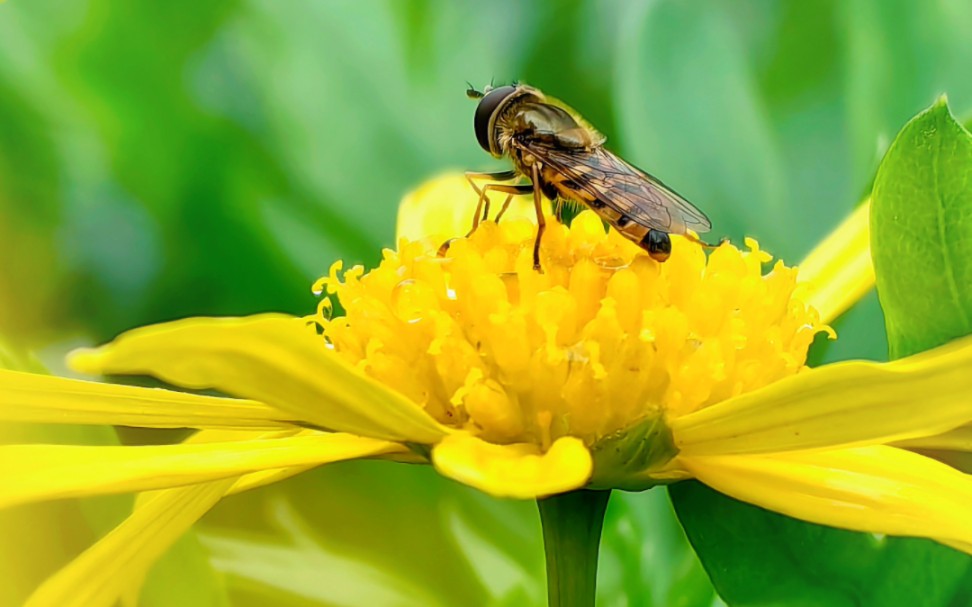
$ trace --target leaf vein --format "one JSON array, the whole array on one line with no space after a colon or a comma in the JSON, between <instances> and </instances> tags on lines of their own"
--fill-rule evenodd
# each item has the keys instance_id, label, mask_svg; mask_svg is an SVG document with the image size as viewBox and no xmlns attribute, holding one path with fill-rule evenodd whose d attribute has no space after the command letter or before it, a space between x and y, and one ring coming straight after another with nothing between
<instances>
[{"instance_id":1,"label":"leaf vein","mask_svg":"<svg viewBox=\"0 0 972 607\"><path fill-rule=\"evenodd\" d=\"M945 201L940 186L940 158L942 142L941 138L936 138L933 146L932 175L934 197L937 203L936 213L939 236L938 244L942 252L943 267L950 294L965 327L969 327L969 320L967 312L962 304L962 300L957 283L951 252L946 236L947 231Z\"/></svg>"}]
</instances>

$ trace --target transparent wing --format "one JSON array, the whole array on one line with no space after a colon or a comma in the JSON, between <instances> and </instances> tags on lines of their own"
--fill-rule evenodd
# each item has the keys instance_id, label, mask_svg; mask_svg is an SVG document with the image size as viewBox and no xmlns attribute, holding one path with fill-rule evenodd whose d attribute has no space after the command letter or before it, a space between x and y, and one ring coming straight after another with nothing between
<instances>
[{"instance_id":1,"label":"transparent wing","mask_svg":"<svg viewBox=\"0 0 972 607\"><path fill-rule=\"evenodd\" d=\"M542 142L527 141L519 143L533 154L570 181L570 186L586 192L607 206L626 216L631 220L654 229L680 234L689 229L702 234L711 229L711 224L707 217L690 203L657 179L602 148L580 151L564 149Z\"/></svg>"},{"instance_id":2,"label":"transparent wing","mask_svg":"<svg viewBox=\"0 0 972 607\"><path fill-rule=\"evenodd\" d=\"M560 108L567 112L575 121L579 125L587 130L596 146L603 145L607 138L588 122L575 110L560 99L544 94L544 103L546 103Z\"/></svg>"}]
</instances>

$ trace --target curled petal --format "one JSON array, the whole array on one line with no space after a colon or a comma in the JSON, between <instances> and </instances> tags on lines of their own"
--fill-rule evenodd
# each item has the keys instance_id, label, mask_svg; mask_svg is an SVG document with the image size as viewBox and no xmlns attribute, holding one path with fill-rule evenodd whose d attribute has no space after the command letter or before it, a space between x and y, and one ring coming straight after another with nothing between
<instances>
[{"instance_id":1,"label":"curled petal","mask_svg":"<svg viewBox=\"0 0 972 607\"><path fill-rule=\"evenodd\" d=\"M569 491L584 486L591 476L593 467L590 453L581 440L573 437L563 437L555 441L546 452L540 452L535 444L520 444L502 445L489 443L468 434L456 433L446 438L432 449L432 462L441 474L495 496L523 499L531 499Z\"/></svg>"}]
</instances>

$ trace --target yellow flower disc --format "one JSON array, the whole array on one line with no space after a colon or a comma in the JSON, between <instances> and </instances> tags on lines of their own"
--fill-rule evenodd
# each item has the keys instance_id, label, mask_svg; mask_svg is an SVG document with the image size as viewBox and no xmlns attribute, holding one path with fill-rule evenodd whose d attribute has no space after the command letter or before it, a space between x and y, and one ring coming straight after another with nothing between
<instances>
[{"instance_id":1,"label":"yellow flower disc","mask_svg":"<svg viewBox=\"0 0 972 607\"><path fill-rule=\"evenodd\" d=\"M330 319L330 305L323 305L316 319L335 351L381 382L405 394L442 423L466 430L495 443L533 442L545 449L561 436L578 436L588 445L646 419L676 417L799 372L815 334L824 329L815 311L794 296L797 272L778 261L767 274L762 271L771 258L750 240L746 252L725 243L708 255L697 243L675 236L670 260L659 264L614 231L606 231L597 215L584 211L568 227L550 220L541 251L543 274L532 268L532 246L536 226L523 218L483 223L470 238L454 240L445 256L436 255L440 242L401 240L397 251L386 250L379 266L366 274L359 266L342 273L339 262L319 285L338 298L346 315Z\"/></svg>"}]
</instances>

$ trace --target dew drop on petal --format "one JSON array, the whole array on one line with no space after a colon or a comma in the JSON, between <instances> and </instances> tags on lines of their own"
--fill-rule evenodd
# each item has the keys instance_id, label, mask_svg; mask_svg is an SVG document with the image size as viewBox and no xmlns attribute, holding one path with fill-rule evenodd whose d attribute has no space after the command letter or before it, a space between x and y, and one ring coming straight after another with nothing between
<instances>
[{"instance_id":1,"label":"dew drop on petal","mask_svg":"<svg viewBox=\"0 0 972 607\"><path fill-rule=\"evenodd\" d=\"M614 271L624 270L632 265L630 261L618 255L613 256L598 256L592 257L594 263L605 270Z\"/></svg>"},{"instance_id":2,"label":"dew drop on petal","mask_svg":"<svg viewBox=\"0 0 972 607\"><path fill-rule=\"evenodd\" d=\"M407 279L400 282L392 289L391 302L394 314L401 320L408 323L416 323L425 319L429 311L438 308L438 301L433 291L427 284L411 279Z\"/></svg>"},{"instance_id":3,"label":"dew drop on petal","mask_svg":"<svg viewBox=\"0 0 972 607\"><path fill-rule=\"evenodd\" d=\"M313 295L319 297L324 293L326 286L331 276L325 276L316 280L313 284L311 288Z\"/></svg>"}]
</instances>

